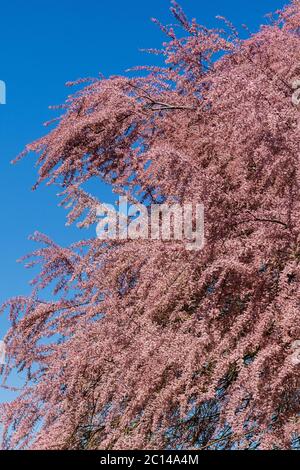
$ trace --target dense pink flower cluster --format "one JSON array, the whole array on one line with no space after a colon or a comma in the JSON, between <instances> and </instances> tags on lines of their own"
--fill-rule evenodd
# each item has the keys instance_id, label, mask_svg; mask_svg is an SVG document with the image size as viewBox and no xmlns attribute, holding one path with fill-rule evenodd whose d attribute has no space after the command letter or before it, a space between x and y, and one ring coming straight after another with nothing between
<instances>
[{"instance_id":1,"label":"dense pink flower cluster","mask_svg":"<svg viewBox=\"0 0 300 470\"><path fill-rule=\"evenodd\" d=\"M130 196L131 200L204 203L206 245L202 251L189 253L181 243L143 240L103 241L93 239L63 249L40 233L33 237L44 246L34 253L31 264L40 263L41 267L30 298L16 298L6 303L13 324L6 338L8 361L6 376L13 367L28 371L28 380L18 398L2 407L3 448L61 449L202 448L233 447L290 448L300 432L299 365L291 360L293 345L300 337L299 309L300 305L300 172L299 168L300 132L299 110L292 102L292 81L300 78L300 2L295 0L284 10L276 13L269 24L246 40L241 40L231 26L225 22L225 30L209 30L186 18L179 6L174 3L173 12L184 31L176 35L173 27L160 26L167 36L162 51L165 66L142 69L140 76L91 80L67 100L57 126L44 137L26 148L39 154L39 182L61 185L65 204L72 205L69 222L79 219L84 227L96 221L97 197L84 192L84 184L95 176L112 185L117 193ZM55 297L47 302L43 289L54 284Z\"/></svg>"}]
</instances>

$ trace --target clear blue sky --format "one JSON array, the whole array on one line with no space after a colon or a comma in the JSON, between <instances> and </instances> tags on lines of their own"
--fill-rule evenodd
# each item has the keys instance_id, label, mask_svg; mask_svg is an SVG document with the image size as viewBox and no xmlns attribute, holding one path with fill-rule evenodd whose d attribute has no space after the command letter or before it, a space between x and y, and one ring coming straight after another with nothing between
<instances>
[{"instance_id":1,"label":"clear blue sky","mask_svg":"<svg viewBox=\"0 0 300 470\"><path fill-rule=\"evenodd\" d=\"M24 270L22 264L16 264L16 260L34 247L27 237L36 230L43 231L60 244L68 244L83 237L76 227L65 227L65 210L58 207L55 188L42 187L36 193L29 190L36 180L36 171L33 158L29 158L14 166L9 163L23 148L25 144L41 136L45 131L41 124L54 116L54 112L49 110L47 106L63 102L70 90L63 87L66 81L88 76L96 76L100 71L106 75L121 74L130 66L147 63L149 56L139 52L138 48L158 47L164 38L157 27L149 19L154 16L165 23L172 22L169 12L169 0L110 0L74 0L12 0L1 3L0 50L0 80L5 80L7 87L7 105L0 105L0 127L1 223L0 304L9 297L29 293L30 271ZM266 13L281 8L286 2L282 0L253 0L246 2L239 0L181 0L181 4L188 15L209 26L216 26L215 15L224 15L237 26L246 23L251 31L256 31ZM0 320L0 340L8 326L7 320L2 316ZM103 187L103 199L109 202L111 197L109 192ZM8 393L0 391L0 399L6 397Z\"/></svg>"}]
</instances>

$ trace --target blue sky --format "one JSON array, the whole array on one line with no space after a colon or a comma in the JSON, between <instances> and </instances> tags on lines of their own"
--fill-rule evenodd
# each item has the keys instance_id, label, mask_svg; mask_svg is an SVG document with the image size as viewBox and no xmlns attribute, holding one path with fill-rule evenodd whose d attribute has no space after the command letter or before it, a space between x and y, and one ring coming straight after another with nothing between
<instances>
[{"instance_id":1,"label":"blue sky","mask_svg":"<svg viewBox=\"0 0 300 470\"><path fill-rule=\"evenodd\" d=\"M30 293L28 282L31 276L16 260L34 248L27 237L36 230L42 231L61 244L68 244L83 237L77 227L65 227L65 210L59 207L55 188L43 187L34 192L30 189L37 178L33 158L29 158L14 166L9 163L27 144L45 133L42 123L54 117L54 112L49 110L47 106L62 103L70 91L64 87L65 82L81 77L95 76L100 72L106 75L123 73L128 67L149 62L149 56L139 52L139 48L159 47L164 38L156 26L149 19L154 16L164 23L172 22L169 12L170 0L135 0L121 1L87 0L83 2L78 0L42 0L11 0L1 3L0 45L1 49L0 70L0 79L5 81L7 88L7 105L0 105L0 172L1 178L0 193L1 215L0 248L1 252L0 275L0 304L8 297ZM188 15L209 26L216 26L215 15L225 16L238 26L245 22L252 31L256 31L265 14L283 6L286 2L279 0L252 0L246 3L239 0L181 0L181 4ZM0 320L0 340L9 325L3 315ZM111 192L104 187L101 189L103 201L111 202ZM0 391L0 398L5 399L8 393Z\"/></svg>"}]
</instances>

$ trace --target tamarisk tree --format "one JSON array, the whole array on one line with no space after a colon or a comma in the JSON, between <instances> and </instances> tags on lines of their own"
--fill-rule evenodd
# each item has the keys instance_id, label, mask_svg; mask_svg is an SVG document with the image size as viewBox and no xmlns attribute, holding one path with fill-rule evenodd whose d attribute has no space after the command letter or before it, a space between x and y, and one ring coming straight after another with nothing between
<instances>
[{"instance_id":1,"label":"tamarisk tree","mask_svg":"<svg viewBox=\"0 0 300 470\"><path fill-rule=\"evenodd\" d=\"M199 251L189 251L181 242L157 240L100 240L95 237L66 248L60 247L44 235L37 233L33 237L41 246L30 256L29 266L40 264L31 297L10 299L2 308L10 314L11 328L6 337L8 361L3 374L6 379L13 368L27 372L27 380L18 397L2 406L3 448L60 449L154 449L158 448L211 449L289 449L299 446L299 364L294 353L300 338L300 210L299 165L300 137L299 110L293 99L293 83L300 78L300 1L294 0L290 5L270 18L269 24L244 40L226 20L219 24L225 29L211 30L189 20L175 2L172 11L180 28L158 24L166 37L162 50L150 50L163 57L162 66L140 67L131 75L78 81L80 86L62 107L62 115L46 136L27 146L25 153L37 153L39 168L38 184L45 181L60 186L64 204L71 208L67 220L87 227L97 223L98 197L85 191L86 182L97 177L111 185L116 193L144 203L200 202L205 206L205 247ZM50 299L43 290L50 286L55 290Z\"/></svg>"}]
</instances>

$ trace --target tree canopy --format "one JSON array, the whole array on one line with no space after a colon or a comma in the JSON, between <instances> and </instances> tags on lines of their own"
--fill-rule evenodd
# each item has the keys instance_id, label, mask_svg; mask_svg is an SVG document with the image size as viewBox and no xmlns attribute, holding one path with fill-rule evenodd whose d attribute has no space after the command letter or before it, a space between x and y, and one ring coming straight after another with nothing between
<instances>
[{"instance_id":1,"label":"tree canopy","mask_svg":"<svg viewBox=\"0 0 300 470\"><path fill-rule=\"evenodd\" d=\"M41 246L29 257L28 266L40 264L40 273L33 282L32 296L10 299L2 308L9 311L12 325L6 338L8 361L4 374L6 378L14 367L27 371L27 381L18 398L1 406L4 448L59 449L145 449L168 448L200 449L234 448L286 449L294 447L299 436L299 363L292 361L295 343L300 339L299 305L300 297L300 266L299 109L293 102L293 82L300 78L300 1L294 0L289 6L275 14L258 32L243 41L230 23L223 19L224 30L208 29L188 19L176 3L171 7L178 26L159 26L166 36L162 49L149 51L162 56L163 66L138 67L134 74L79 81L80 89L69 97L56 124L44 137L29 145L24 153L36 152L39 166L38 184L45 182L60 186L64 204L71 207L68 217L69 224L79 219L82 227L96 223L97 196L85 192L85 184L94 177L111 184L116 193L147 204L157 202L200 202L205 206L205 247L200 251L187 251L182 243L157 240L84 240L68 248L60 247L43 234L35 233L34 238ZM43 290L52 285L55 295L49 299Z\"/></svg>"}]
</instances>

